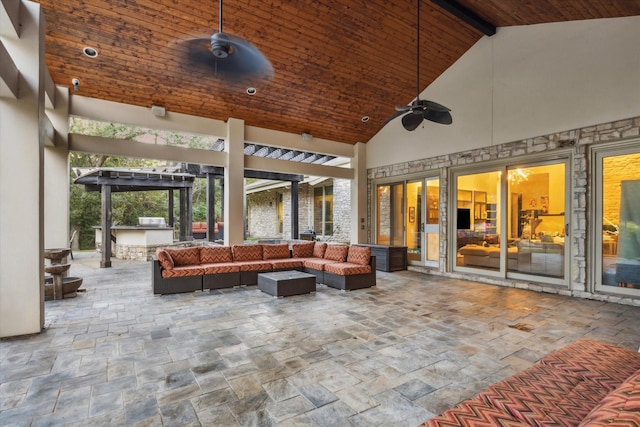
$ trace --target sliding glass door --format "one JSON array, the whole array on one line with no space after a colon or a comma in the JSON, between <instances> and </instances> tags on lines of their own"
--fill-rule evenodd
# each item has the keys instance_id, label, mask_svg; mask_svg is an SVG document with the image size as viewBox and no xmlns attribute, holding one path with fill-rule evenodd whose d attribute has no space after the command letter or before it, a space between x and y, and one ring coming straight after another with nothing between
<instances>
[{"instance_id":1,"label":"sliding glass door","mask_svg":"<svg viewBox=\"0 0 640 427\"><path fill-rule=\"evenodd\" d=\"M400 246L406 246L408 261L411 265L430 266L437 266L439 262L439 225L440 221L439 212L439 197L440 187L438 178L420 178L413 180L386 184L377 184L376 189L376 243L381 245Z\"/></svg>"},{"instance_id":2,"label":"sliding glass door","mask_svg":"<svg viewBox=\"0 0 640 427\"><path fill-rule=\"evenodd\" d=\"M594 278L596 291L636 296L640 296L640 168L640 153L637 143L620 147L604 147L596 151L594 158L595 185L594 242L592 255L595 259Z\"/></svg>"},{"instance_id":3,"label":"sliding glass door","mask_svg":"<svg viewBox=\"0 0 640 427\"><path fill-rule=\"evenodd\" d=\"M392 184L377 185L377 193L376 216L377 220L376 235L376 243L381 245L396 246L404 246L404 183L396 183Z\"/></svg>"},{"instance_id":4,"label":"sliding glass door","mask_svg":"<svg viewBox=\"0 0 640 427\"><path fill-rule=\"evenodd\" d=\"M537 276L534 280L547 282L551 284L562 284L565 277L565 260L568 249L565 244L565 232L567 225L565 214L568 210L566 181L566 160L525 165L498 167L492 170L473 173L459 173L455 174L454 231L453 235L457 252L453 263L455 267L479 269L486 274L501 277L530 275Z\"/></svg>"}]
</instances>

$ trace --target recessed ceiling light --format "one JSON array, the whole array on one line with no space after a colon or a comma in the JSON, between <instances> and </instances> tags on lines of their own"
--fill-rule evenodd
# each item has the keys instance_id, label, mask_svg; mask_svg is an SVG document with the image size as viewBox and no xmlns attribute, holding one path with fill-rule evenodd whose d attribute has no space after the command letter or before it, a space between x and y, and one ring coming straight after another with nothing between
<instances>
[{"instance_id":1,"label":"recessed ceiling light","mask_svg":"<svg viewBox=\"0 0 640 427\"><path fill-rule=\"evenodd\" d=\"M251 95L255 95L257 91L256 88L252 87L248 87L246 90L247 94Z\"/></svg>"},{"instance_id":2,"label":"recessed ceiling light","mask_svg":"<svg viewBox=\"0 0 640 427\"><path fill-rule=\"evenodd\" d=\"M368 117L370 116L363 116L361 119L362 122L368 122L370 118Z\"/></svg>"},{"instance_id":3,"label":"recessed ceiling light","mask_svg":"<svg viewBox=\"0 0 640 427\"><path fill-rule=\"evenodd\" d=\"M98 52L95 48L89 47L88 46L83 48L83 52L87 57L94 58L98 56Z\"/></svg>"}]
</instances>

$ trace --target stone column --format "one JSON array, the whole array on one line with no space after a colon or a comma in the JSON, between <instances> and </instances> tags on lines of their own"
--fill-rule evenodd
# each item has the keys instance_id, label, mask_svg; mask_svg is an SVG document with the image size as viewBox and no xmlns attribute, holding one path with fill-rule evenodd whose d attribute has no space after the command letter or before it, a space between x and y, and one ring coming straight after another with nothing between
<instances>
[{"instance_id":1,"label":"stone column","mask_svg":"<svg viewBox=\"0 0 640 427\"><path fill-rule=\"evenodd\" d=\"M44 138L40 133L39 123L44 114L44 38L45 32L43 15L39 4L32 2L13 2L17 12L10 17L6 7L0 7L2 25L0 29L0 40L20 73L19 90L15 96L7 95L3 90L0 99L0 308L0 337L16 336L40 332L44 324L44 195Z\"/></svg>"},{"instance_id":2,"label":"stone column","mask_svg":"<svg viewBox=\"0 0 640 427\"><path fill-rule=\"evenodd\" d=\"M44 248L64 248L69 246L70 233L69 226L70 221L69 214L69 153L68 149L69 107L69 90L65 87L55 87L55 106L46 110L56 132L53 144L45 143L44 152L44 184L45 188L44 197L44 209L46 213L44 220Z\"/></svg>"},{"instance_id":3,"label":"stone column","mask_svg":"<svg viewBox=\"0 0 640 427\"><path fill-rule=\"evenodd\" d=\"M351 226L350 239L352 244L363 243L367 243L367 182L366 159L366 144L359 142L354 145L354 155L351 162L352 169L354 170L354 178L351 183Z\"/></svg>"},{"instance_id":4,"label":"stone column","mask_svg":"<svg viewBox=\"0 0 640 427\"><path fill-rule=\"evenodd\" d=\"M244 121L238 119L230 118L227 123L227 142L226 149L228 152L227 161L224 172L224 185L223 189L224 193L224 241L225 245L243 244L244 240L244 220L245 216L244 211Z\"/></svg>"}]
</instances>

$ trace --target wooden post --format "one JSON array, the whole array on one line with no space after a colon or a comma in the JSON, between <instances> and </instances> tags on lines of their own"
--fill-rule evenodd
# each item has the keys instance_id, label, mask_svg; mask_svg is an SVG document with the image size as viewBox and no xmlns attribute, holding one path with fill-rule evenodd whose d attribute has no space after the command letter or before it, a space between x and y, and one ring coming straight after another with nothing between
<instances>
[{"instance_id":1,"label":"wooden post","mask_svg":"<svg viewBox=\"0 0 640 427\"><path fill-rule=\"evenodd\" d=\"M107 268L111 267L111 235L112 217L111 194L111 186L103 184L101 187L101 203L102 207L101 220L102 243L100 268Z\"/></svg>"},{"instance_id":2,"label":"wooden post","mask_svg":"<svg viewBox=\"0 0 640 427\"><path fill-rule=\"evenodd\" d=\"M193 240L192 229L192 190L191 186L186 188L180 188L180 241L189 241Z\"/></svg>"},{"instance_id":3,"label":"wooden post","mask_svg":"<svg viewBox=\"0 0 640 427\"><path fill-rule=\"evenodd\" d=\"M299 239L299 200L298 181L291 181L291 239Z\"/></svg>"},{"instance_id":4,"label":"wooden post","mask_svg":"<svg viewBox=\"0 0 640 427\"><path fill-rule=\"evenodd\" d=\"M215 183L216 179L214 174L207 173L207 241L213 241L216 239L215 232Z\"/></svg>"},{"instance_id":5,"label":"wooden post","mask_svg":"<svg viewBox=\"0 0 640 427\"><path fill-rule=\"evenodd\" d=\"M174 193L173 189L169 189L171 190L168 190L168 225L172 227L173 227L175 223L174 212Z\"/></svg>"}]
</instances>

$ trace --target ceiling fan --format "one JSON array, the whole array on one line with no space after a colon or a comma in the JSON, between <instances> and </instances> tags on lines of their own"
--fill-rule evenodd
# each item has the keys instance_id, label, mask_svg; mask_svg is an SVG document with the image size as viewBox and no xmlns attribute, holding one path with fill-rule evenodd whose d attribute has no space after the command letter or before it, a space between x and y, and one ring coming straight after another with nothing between
<instances>
[{"instance_id":1,"label":"ceiling fan","mask_svg":"<svg viewBox=\"0 0 640 427\"><path fill-rule=\"evenodd\" d=\"M201 69L206 72L213 72L215 76L229 82L242 82L250 78L262 78L269 79L273 77L273 69L271 63L258 48L248 41L239 37L224 33L222 29L223 15L223 1L219 0L219 31L207 38L194 38L178 42L184 49L184 53L187 64L192 67Z\"/></svg>"},{"instance_id":2,"label":"ceiling fan","mask_svg":"<svg viewBox=\"0 0 640 427\"><path fill-rule=\"evenodd\" d=\"M420 92L420 4L421 0L417 0L417 48L416 61L417 65L416 82L417 95L415 100L409 105L395 106L397 112L386 120L383 124L386 124L397 117L402 116L402 124L405 129L409 131L413 131L422 123L423 119L446 125L453 123L449 108L435 102L427 100L422 100L419 98Z\"/></svg>"}]
</instances>

